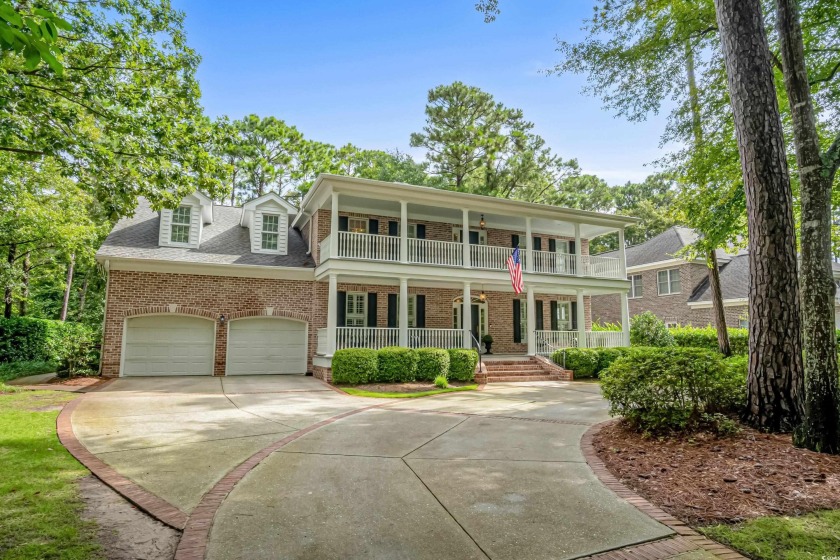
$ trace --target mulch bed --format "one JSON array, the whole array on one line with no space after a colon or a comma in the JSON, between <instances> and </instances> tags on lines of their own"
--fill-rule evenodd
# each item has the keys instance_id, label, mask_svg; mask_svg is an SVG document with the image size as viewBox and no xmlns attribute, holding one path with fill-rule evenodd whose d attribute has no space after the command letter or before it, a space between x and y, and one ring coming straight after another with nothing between
<instances>
[{"instance_id":1,"label":"mulch bed","mask_svg":"<svg viewBox=\"0 0 840 560\"><path fill-rule=\"evenodd\" d=\"M87 387L95 384L102 379L98 377L78 376L80 377L64 378L55 377L49 380L46 384L51 385L58 385L78 387Z\"/></svg>"},{"instance_id":2,"label":"mulch bed","mask_svg":"<svg viewBox=\"0 0 840 560\"><path fill-rule=\"evenodd\" d=\"M410 382L412 383L374 384L369 384L353 385L352 388L371 392L390 393L409 393L429 391L439 389L431 382ZM471 382L449 381L449 387L458 387L470 385L475 385L475 382Z\"/></svg>"},{"instance_id":3,"label":"mulch bed","mask_svg":"<svg viewBox=\"0 0 840 560\"><path fill-rule=\"evenodd\" d=\"M694 525L741 522L746 519L770 515L795 515L822 509L840 508L840 456L826 455L792 447L790 435L765 434L744 426L737 435L721 437L703 433L671 438L647 438L620 422L607 425L593 439L594 448L609 470L625 484L672 515Z\"/></svg>"}]
</instances>

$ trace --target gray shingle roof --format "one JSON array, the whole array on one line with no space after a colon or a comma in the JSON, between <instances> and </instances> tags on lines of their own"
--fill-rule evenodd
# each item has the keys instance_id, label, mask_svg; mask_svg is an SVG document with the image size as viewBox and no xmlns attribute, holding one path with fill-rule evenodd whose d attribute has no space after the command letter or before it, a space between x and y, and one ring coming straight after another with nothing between
<instances>
[{"instance_id":1,"label":"gray shingle roof","mask_svg":"<svg viewBox=\"0 0 840 560\"><path fill-rule=\"evenodd\" d=\"M731 257L731 260L727 263L720 265L720 280L722 297L724 300L748 298L749 285L749 260L747 252ZM711 292L708 279L706 278L697 285L689 299L690 302L707 301L711 301Z\"/></svg>"},{"instance_id":2,"label":"gray shingle roof","mask_svg":"<svg viewBox=\"0 0 840 560\"><path fill-rule=\"evenodd\" d=\"M626 248L626 259L628 267L643 265L661 261L674 259L677 252L694 242L698 236L692 229L679 226L673 226L662 233L640 244ZM617 257L617 251L610 251L601 256L608 256Z\"/></svg>"},{"instance_id":3,"label":"gray shingle roof","mask_svg":"<svg viewBox=\"0 0 840 560\"><path fill-rule=\"evenodd\" d=\"M288 267L315 267L314 260L306 254L307 246L300 233L292 228L288 229L288 255L257 254L251 253L249 230L240 226L242 209L238 207L213 206L213 223L204 226L200 246L196 249L158 246L160 214L152 210L147 200L141 197L134 216L121 219L115 226L98 251L97 257L128 258L214 264L246 265Z\"/></svg>"}]
</instances>

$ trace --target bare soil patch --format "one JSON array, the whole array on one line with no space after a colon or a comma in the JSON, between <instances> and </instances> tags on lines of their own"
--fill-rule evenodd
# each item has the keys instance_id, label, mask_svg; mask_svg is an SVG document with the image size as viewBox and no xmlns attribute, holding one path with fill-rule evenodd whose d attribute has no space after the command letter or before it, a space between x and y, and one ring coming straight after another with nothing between
<instances>
[{"instance_id":1,"label":"bare soil patch","mask_svg":"<svg viewBox=\"0 0 840 560\"><path fill-rule=\"evenodd\" d=\"M97 536L104 552L103 556L111 560L170 559L174 557L181 533L152 518L139 510L95 477L87 476L79 480L80 495L85 503L84 518L96 522L98 526Z\"/></svg>"},{"instance_id":2,"label":"bare soil patch","mask_svg":"<svg viewBox=\"0 0 840 560\"><path fill-rule=\"evenodd\" d=\"M71 387L87 387L95 384L102 378L96 377L78 376L80 377L64 378L54 377L45 384L52 385L59 385Z\"/></svg>"},{"instance_id":3,"label":"bare soil patch","mask_svg":"<svg viewBox=\"0 0 840 560\"><path fill-rule=\"evenodd\" d=\"M735 523L756 517L772 515L797 515L815 510L840 508L840 456L826 455L792 447L790 435L767 434L745 427L736 435L721 437L703 433L671 438L645 438L622 422L606 425L593 439L594 448L609 470L625 484L669 513L691 524Z\"/></svg>"},{"instance_id":4,"label":"bare soil patch","mask_svg":"<svg viewBox=\"0 0 840 560\"><path fill-rule=\"evenodd\" d=\"M366 384L347 386L360 390L383 393L410 393L430 391L438 389L433 382L412 382L408 383L400 383ZM475 382L449 381L449 387L460 387L470 385L475 385Z\"/></svg>"}]
</instances>

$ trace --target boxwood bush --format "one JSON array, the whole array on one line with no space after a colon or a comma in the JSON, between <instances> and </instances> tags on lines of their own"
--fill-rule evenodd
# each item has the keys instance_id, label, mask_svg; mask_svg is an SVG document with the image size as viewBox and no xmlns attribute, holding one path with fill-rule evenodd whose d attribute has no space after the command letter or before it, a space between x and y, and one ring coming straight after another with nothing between
<instances>
[{"instance_id":1,"label":"boxwood bush","mask_svg":"<svg viewBox=\"0 0 840 560\"><path fill-rule=\"evenodd\" d=\"M475 350L469 349L449 349L448 352L450 360L449 373L448 377L450 381L470 381L474 380L475 368L478 362L478 354Z\"/></svg>"},{"instance_id":2,"label":"boxwood bush","mask_svg":"<svg viewBox=\"0 0 840 560\"><path fill-rule=\"evenodd\" d=\"M552 361L561 366L574 371L574 379L585 379L598 377L601 371L605 369L617 359L637 349L625 348L566 348L568 349L555 351L551 357Z\"/></svg>"},{"instance_id":3,"label":"boxwood bush","mask_svg":"<svg viewBox=\"0 0 840 560\"><path fill-rule=\"evenodd\" d=\"M414 350L407 348L394 346L382 348L378 352L378 372L375 382L391 383L410 382L415 380L417 368L417 356Z\"/></svg>"},{"instance_id":4,"label":"boxwood bush","mask_svg":"<svg viewBox=\"0 0 840 560\"><path fill-rule=\"evenodd\" d=\"M335 351L332 361L332 382L340 384L360 384L375 380L378 376L378 356L376 350L361 348L349 348Z\"/></svg>"},{"instance_id":5,"label":"boxwood bush","mask_svg":"<svg viewBox=\"0 0 840 560\"><path fill-rule=\"evenodd\" d=\"M725 362L718 353L705 349L672 347L668 348L650 348L643 351L634 351L612 363L600 376L604 397L609 401L611 415L625 417L634 427L647 432L660 432L690 430L699 427L709 415L735 411L744 403L746 390L741 361Z\"/></svg>"},{"instance_id":6,"label":"boxwood bush","mask_svg":"<svg viewBox=\"0 0 840 560\"><path fill-rule=\"evenodd\" d=\"M675 343L673 337L663 321L650 311L646 311L632 317L630 323L630 341L632 346L647 346L662 347L673 346Z\"/></svg>"},{"instance_id":7,"label":"boxwood bush","mask_svg":"<svg viewBox=\"0 0 840 560\"><path fill-rule=\"evenodd\" d=\"M682 347L688 347L705 348L711 350L718 350L717 332L714 326L708 326L703 328L691 327L677 327L669 329L669 331L673 337L676 345ZM734 328L729 328L728 331L731 350L733 355L747 355L749 340L748 333L748 329Z\"/></svg>"},{"instance_id":8,"label":"boxwood bush","mask_svg":"<svg viewBox=\"0 0 840 560\"><path fill-rule=\"evenodd\" d=\"M449 372L450 362L450 358L449 354L446 350L438 348L419 348L415 350L417 358L416 380L421 381L433 381L440 376L447 377Z\"/></svg>"}]
</instances>

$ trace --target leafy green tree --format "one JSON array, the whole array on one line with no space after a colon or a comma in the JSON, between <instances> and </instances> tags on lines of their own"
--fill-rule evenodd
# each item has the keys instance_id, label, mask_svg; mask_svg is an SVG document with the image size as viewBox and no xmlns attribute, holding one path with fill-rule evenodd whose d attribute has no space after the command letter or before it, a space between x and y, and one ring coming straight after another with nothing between
<instances>
[{"instance_id":1,"label":"leafy green tree","mask_svg":"<svg viewBox=\"0 0 840 560\"><path fill-rule=\"evenodd\" d=\"M0 50L19 55L19 59L9 64L19 63L26 71L34 71L42 61L47 63L54 73L63 75L64 68L60 61L61 49L57 44L60 30L67 31L73 30L71 25L51 11L40 7L32 7L25 3L16 6L9 0L0 0Z\"/></svg>"},{"instance_id":2,"label":"leafy green tree","mask_svg":"<svg viewBox=\"0 0 840 560\"><path fill-rule=\"evenodd\" d=\"M399 151L363 150L350 146L345 148L345 152L342 156L343 161L340 166L339 173L357 177L393 182L399 182L408 184L441 187L445 185L444 178L432 176L427 173L427 166L416 162L407 154Z\"/></svg>"}]
</instances>

